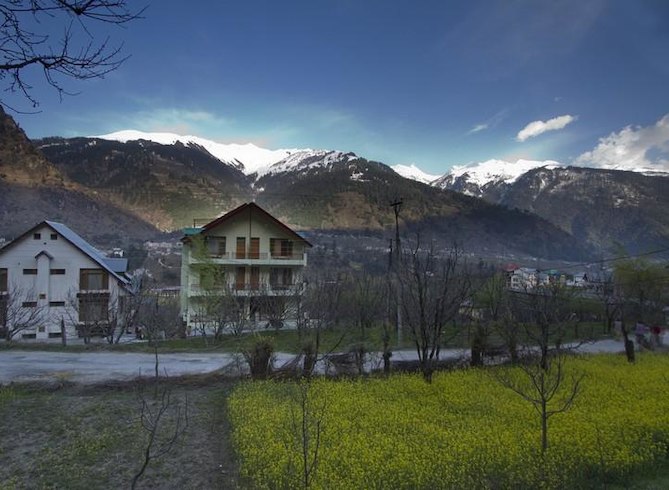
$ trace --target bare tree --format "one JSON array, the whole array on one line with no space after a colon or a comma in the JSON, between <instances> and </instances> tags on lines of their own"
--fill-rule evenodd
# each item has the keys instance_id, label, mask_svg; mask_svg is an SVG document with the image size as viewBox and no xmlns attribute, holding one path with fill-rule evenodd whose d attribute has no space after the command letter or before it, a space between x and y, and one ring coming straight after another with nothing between
<instances>
[{"instance_id":1,"label":"bare tree","mask_svg":"<svg viewBox=\"0 0 669 490\"><path fill-rule=\"evenodd\" d=\"M621 299L617 293L613 274L603 271L600 277L594 284L594 293L601 305L607 334L612 332L615 320L620 317L621 305Z\"/></svg>"},{"instance_id":2,"label":"bare tree","mask_svg":"<svg viewBox=\"0 0 669 490\"><path fill-rule=\"evenodd\" d=\"M456 318L460 309L471 293L471 277L462 261L460 250L456 247L449 251L444 258L438 257L433 248L426 250L420 249L420 240L416 240L415 248L405 251L402 262L397 269L400 302L403 320L410 330L417 352L421 371L425 380L430 383L438 360L440 349L444 340L443 335L448 324Z\"/></svg>"},{"instance_id":3,"label":"bare tree","mask_svg":"<svg viewBox=\"0 0 669 490\"><path fill-rule=\"evenodd\" d=\"M658 323L662 321L662 309L669 295L669 272L663 264L651 262L642 257L634 259L630 258L618 260L615 264L613 280L614 284L612 295L617 303L621 330L624 340L627 359L630 363L635 362L634 342L629 338L629 329L626 323L627 315L642 323L653 321Z\"/></svg>"},{"instance_id":4,"label":"bare tree","mask_svg":"<svg viewBox=\"0 0 669 490\"><path fill-rule=\"evenodd\" d=\"M252 316L260 318L256 322L263 322L266 328L280 329L289 323L293 322L297 325L299 312L301 311L301 302L304 289L302 284L296 284L292 285L287 285L278 290L274 287L267 285L262 285L253 293L251 309Z\"/></svg>"},{"instance_id":5,"label":"bare tree","mask_svg":"<svg viewBox=\"0 0 669 490\"><path fill-rule=\"evenodd\" d=\"M140 405L140 421L147 437L143 452L140 468L134 476L131 485L131 489L135 489L140 479L151 462L167 454L174 449L176 443L188 428L188 399L186 395L183 401L173 399L172 389L167 383L162 389L157 391L159 379L155 378L156 390L152 398L145 394L142 385L138 389L137 394Z\"/></svg>"},{"instance_id":6,"label":"bare tree","mask_svg":"<svg viewBox=\"0 0 669 490\"><path fill-rule=\"evenodd\" d=\"M285 443L290 453L298 453L297 465L292 458L289 463L289 473L294 474L299 477L301 487L305 489L312 488L319 462L321 449L321 442L325 421L325 416L327 405L324 397L319 403L311 383L308 379L294 383L294 392L291 407L291 429L290 433L291 439Z\"/></svg>"},{"instance_id":7,"label":"bare tree","mask_svg":"<svg viewBox=\"0 0 669 490\"><path fill-rule=\"evenodd\" d=\"M118 68L128 57L122 54L122 44L113 44L107 33L109 26L123 26L141 17L144 8L135 9L125 0L5 0L0 3L0 78L5 84L7 91L20 93L34 108L40 104L32 94L33 87L29 75L32 69L40 71L44 81L61 95L68 94L64 87L64 81L68 79L85 80L102 77ZM104 36L102 40L96 42L94 33L97 29L97 34Z\"/></svg>"},{"instance_id":8,"label":"bare tree","mask_svg":"<svg viewBox=\"0 0 669 490\"><path fill-rule=\"evenodd\" d=\"M303 375L308 378L313 373L321 348L321 334L324 329L333 329L339 317L342 294L342 281L338 274L331 271L321 271L311 277L303 297L303 309L309 320L298 331L298 337L301 344L301 349L304 356L303 365ZM340 341L344 338L342 334Z\"/></svg>"},{"instance_id":9,"label":"bare tree","mask_svg":"<svg viewBox=\"0 0 669 490\"><path fill-rule=\"evenodd\" d=\"M23 289L18 286L12 286L5 292L0 294L0 328L6 341L9 342L15 337L23 332L36 330L45 320L46 312L45 308L39 305L36 294L32 291Z\"/></svg>"},{"instance_id":10,"label":"bare tree","mask_svg":"<svg viewBox=\"0 0 669 490\"><path fill-rule=\"evenodd\" d=\"M137 316L137 321L141 326L142 332L149 344L154 349L155 363L154 375L158 379L159 371L159 366L158 349L161 341L167 339L171 338L182 332L183 326L180 314L180 307L178 298L170 296L164 297L156 294L146 298L142 303L141 308Z\"/></svg>"},{"instance_id":11,"label":"bare tree","mask_svg":"<svg viewBox=\"0 0 669 490\"><path fill-rule=\"evenodd\" d=\"M581 384L584 375L575 373L568 374L564 363L568 357L564 351L558 350L545 359L534 357L526 358L524 363L520 364L518 368L521 372L522 376L514 376L514 371L504 368L490 372L502 385L510 389L532 404L540 420L541 432L541 450L543 454L549 446L549 419L555 415L565 412L571 407L580 392Z\"/></svg>"},{"instance_id":12,"label":"bare tree","mask_svg":"<svg viewBox=\"0 0 669 490\"><path fill-rule=\"evenodd\" d=\"M383 281L379 278L375 277L363 270L354 275L350 284L347 290L348 301L346 303L348 307L353 321L357 327L360 341L366 341L369 333L373 327L381 322L383 316L384 308L385 291Z\"/></svg>"},{"instance_id":13,"label":"bare tree","mask_svg":"<svg viewBox=\"0 0 669 490\"><path fill-rule=\"evenodd\" d=\"M111 344L119 342L124 332L137 321L137 317L147 296L147 292L143 289L133 292L126 288L109 293L105 292L99 293L84 293L73 290L69 292L66 302L66 312L67 322L77 330L78 335L84 339L84 343L88 344L93 336L98 336L107 340Z\"/></svg>"},{"instance_id":14,"label":"bare tree","mask_svg":"<svg viewBox=\"0 0 669 490\"><path fill-rule=\"evenodd\" d=\"M548 356L552 350L558 351L563 348L565 337L569 329L573 329L580 319L575 312L575 289L566 287L558 282L554 282L527 289L521 292L514 292L515 317L524 328L525 341L533 348L538 348L540 355L540 364L545 370L548 365Z\"/></svg>"},{"instance_id":15,"label":"bare tree","mask_svg":"<svg viewBox=\"0 0 669 490\"><path fill-rule=\"evenodd\" d=\"M514 316L514 294L508 289L505 275L499 271L483 284L478 293L478 299L483 309L483 321L487 322L486 333L492 336L497 335L503 343L503 349L485 344L483 354L495 354L500 351L509 355L512 363L517 363L519 356L519 344L520 340L519 323Z\"/></svg>"},{"instance_id":16,"label":"bare tree","mask_svg":"<svg viewBox=\"0 0 669 490\"><path fill-rule=\"evenodd\" d=\"M220 339L224 333L232 333L235 337L250 329L251 324L246 303L246 298L238 295L234 288L227 284L223 284L213 288L204 288L194 302L198 321L196 327L204 338L213 333L214 339Z\"/></svg>"},{"instance_id":17,"label":"bare tree","mask_svg":"<svg viewBox=\"0 0 669 490\"><path fill-rule=\"evenodd\" d=\"M669 295L669 271L663 263L654 263L644 258L617 260L614 270L615 283L620 295L624 298L627 310L640 322L662 321L662 310Z\"/></svg>"}]
</instances>

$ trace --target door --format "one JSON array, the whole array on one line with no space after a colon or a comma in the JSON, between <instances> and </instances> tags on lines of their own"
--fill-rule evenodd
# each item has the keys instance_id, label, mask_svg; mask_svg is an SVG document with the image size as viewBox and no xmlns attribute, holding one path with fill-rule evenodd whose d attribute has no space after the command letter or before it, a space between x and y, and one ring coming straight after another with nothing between
<instances>
[{"instance_id":1,"label":"door","mask_svg":"<svg viewBox=\"0 0 669 490\"><path fill-rule=\"evenodd\" d=\"M236 244L236 258L239 259L245 259L246 257L246 244L245 237L237 237Z\"/></svg>"}]
</instances>

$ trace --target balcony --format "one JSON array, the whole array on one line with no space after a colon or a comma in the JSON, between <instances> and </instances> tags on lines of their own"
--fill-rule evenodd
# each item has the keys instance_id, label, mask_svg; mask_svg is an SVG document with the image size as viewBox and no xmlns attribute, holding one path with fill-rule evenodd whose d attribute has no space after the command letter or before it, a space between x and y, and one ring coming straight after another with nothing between
<instances>
[{"instance_id":1,"label":"balcony","mask_svg":"<svg viewBox=\"0 0 669 490\"><path fill-rule=\"evenodd\" d=\"M304 283L286 284L272 284L264 282L257 282L243 283L239 282L225 286L217 286L209 288L205 288L198 284L192 284L190 288L189 296L202 296L210 294L214 295L218 294L223 295L229 294L235 296L290 296L304 293Z\"/></svg>"},{"instance_id":2,"label":"balcony","mask_svg":"<svg viewBox=\"0 0 669 490\"><path fill-rule=\"evenodd\" d=\"M253 253L240 253L229 252L221 254L210 254L205 261L190 255L189 264L196 264L209 261L213 264L228 265L251 265L256 266L260 265L281 266L306 266L307 262L306 253L295 253L288 255L271 254L267 252Z\"/></svg>"}]
</instances>

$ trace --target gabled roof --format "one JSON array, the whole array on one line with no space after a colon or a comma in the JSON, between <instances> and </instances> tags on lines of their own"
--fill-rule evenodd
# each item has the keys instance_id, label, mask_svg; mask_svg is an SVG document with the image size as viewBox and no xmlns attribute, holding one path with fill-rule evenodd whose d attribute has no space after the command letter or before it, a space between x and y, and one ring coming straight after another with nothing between
<instances>
[{"instance_id":1,"label":"gabled roof","mask_svg":"<svg viewBox=\"0 0 669 490\"><path fill-rule=\"evenodd\" d=\"M108 265L110 269L120 274L127 272L128 263L128 259L115 257L111 258L105 257L103 255L103 261Z\"/></svg>"},{"instance_id":2,"label":"gabled roof","mask_svg":"<svg viewBox=\"0 0 669 490\"><path fill-rule=\"evenodd\" d=\"M222 224L245 211L248 210L253 213L256 212L264 216L294 238L297 241L303 242L307 246L312 247L312 244L299 234L277 219L254 202L245 203L220 217L213 220L197 230L192 228L185 229L185 235L182 241L186 241L190 238L188 237L208 231Z\"/></svg>"},{"instance_id":3,"label":"gabled roof","mask_svg":"<svg viewBox=\"0 0 669 490\"><path fill-rule=\"evenodd\" d=\"M20 242L27 236L31 234L37 229L45 225L49 227L56 232L72 245L92 260L97 263L119 281L127 286L128 280L121 275L127 268L127 259L110 258L106 257L76 233L64 224L46 220L36 225L8 244L0 250L0 254L5 252ZM124 262L124 266L121 270L122 262Z\"/></svg>"}]
</instances>

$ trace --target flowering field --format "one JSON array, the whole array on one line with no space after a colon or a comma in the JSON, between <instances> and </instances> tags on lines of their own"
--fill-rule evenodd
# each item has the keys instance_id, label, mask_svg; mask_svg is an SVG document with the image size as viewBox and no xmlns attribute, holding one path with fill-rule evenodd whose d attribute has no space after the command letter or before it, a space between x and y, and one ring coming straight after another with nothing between
<instances>
[{"instance_id":1,"label":"flowering field","mask_svg":"<svg viewBox=\"0 0 669 490\"><path fill-rule=\"evenodd\" d=\"M571 409L549 419L549 447L543 457L540 450L540 419L532 404L494 380L485 370L470 370L438 374L430 386L418 375L399 375L386 379L365 379L345 381L318 379L307 383L250 382L239 386L229 399L234 444L241 460L241 473L257 488L305 488L305 481L313 488L361 489L366 488L557 488L587 486L591 483L616 480L647 465L667 459L669 444L669 356L643 355L636 365L629 365L622 356L602 355L569 360L568 371L584 376L580 393ZM521 370L513 370L509 375L523 377Z\"/></svg>"}]
</instances>

